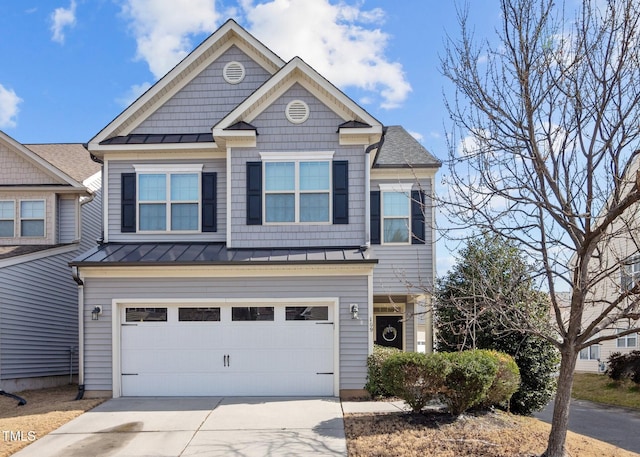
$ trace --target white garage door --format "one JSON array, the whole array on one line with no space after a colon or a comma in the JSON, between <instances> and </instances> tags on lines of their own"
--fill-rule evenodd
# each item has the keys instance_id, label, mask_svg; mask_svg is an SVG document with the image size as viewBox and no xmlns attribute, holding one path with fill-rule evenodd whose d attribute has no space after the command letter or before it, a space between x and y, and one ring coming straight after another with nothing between
<instances>
[{"instance_id":1,"label":"white garage door","mask_svg":"<svg viewBox=\"0 0 640 457\"><path fill-rule=\"evenodd\" d=\"M334 396L334 340L333 307L325 304L319 305L296 304L257 306L240 305L184 305L122 306L121 313L121 391L123 396L209 396L232 395L311 395Z\"/></svg>"}]
</instances>

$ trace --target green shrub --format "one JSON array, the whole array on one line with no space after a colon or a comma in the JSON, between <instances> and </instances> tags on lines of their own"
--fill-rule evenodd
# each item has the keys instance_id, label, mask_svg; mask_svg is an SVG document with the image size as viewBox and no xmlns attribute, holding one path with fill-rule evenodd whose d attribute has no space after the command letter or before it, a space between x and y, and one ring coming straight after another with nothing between
<instances>
[{"instance_id":1,"label":"green shrub","mask_svg":"<svg viewBox=\"0 0 640 457\"><path fill-rule=\"evenodd\" d=\"M607 368L605 372L612 380L619 381L626 379L629 379L636 384L640 384L640 351L635 350L623 355L619 352L612 353L607 361Z\"/></svg>"},{"instance_id":2,"label":"green shrub","mask_svg":"<svg viewBox=\"0 0 640 457\"><path fill-rule=\"evenodd\" d=\"M385 390L402 399L411 407L414 412L419 412L426 406L428 402L438 397L445 390L445 381L450 369L449 362L443 354L424 354L411 352L392 355L383 362L381 373Z\"/></svg>"},{"instance_id":3,"label":"green shrub","mask_svg":"<svg viewBox=\"0 0 640 457\"><path fill-rule=\"evenodd\" d=\"M446 377L446 393L443 399L452 414L459 415L474 406L484 401L488 390L494 382L498 368L498 364L495 358L483 351L476 350L451 353L444 353L445 357L449 359L451 370Z\"/></svg>"},{"instance_id":4,"label":"green shrub","mask_svg":"<svg viewBox=\"0 0 640 457\"><path fill-rule=\"evenodd\" d=\"M521 379L519 369L513 357L504 353L492 350L484 350L483 352L495 359L497 363L497 371L493 382L489 388L485 397L480 403L480 407L501 406L508 409L509 401L512 396L519 388Z\"/></svg>"},{"instance_id":5,"label":"green shrub","mask_svg":"<svg viewBox=\"0 0 640 457\"><path fill-rule=\"evenodd\" d=\"M392 395L384 389L381 371L382 363L392 355L401 353L402 351L396 348L374 345L373 352L367 359L367 364L368 370L367 381L365 388L373 398L380 397L388 397Z\"/></svg>"}]
</instances>

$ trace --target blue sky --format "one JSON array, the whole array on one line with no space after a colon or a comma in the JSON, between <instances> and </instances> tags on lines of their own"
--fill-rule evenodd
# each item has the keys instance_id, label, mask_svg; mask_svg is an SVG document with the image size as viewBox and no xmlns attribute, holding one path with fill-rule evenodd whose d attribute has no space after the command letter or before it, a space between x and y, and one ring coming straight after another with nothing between
<instances>
[{"instance_id":1,"label":"blue sky","mask_svg":"<svg viewBox=\"0 0 640 457\"><path fill-rule=\"evenodd\" d=\"M0 129L22 143L87 142L139 95L231 16L286 61L297 54L343 90L385 125L401 124L436 156L446 158L445 126L450 127L442 95L450 87L439 71L439 56L443 54L446 34L454 36L458 33L455 0L65 0L5 0L0 3L0 53L3 62L0 68ZM499 19L498 0L471 1L471 20L479 37L491 35ZM448 248L440 245L438 273L443 274L450 264Z\"/></svg>"}]
</instances>

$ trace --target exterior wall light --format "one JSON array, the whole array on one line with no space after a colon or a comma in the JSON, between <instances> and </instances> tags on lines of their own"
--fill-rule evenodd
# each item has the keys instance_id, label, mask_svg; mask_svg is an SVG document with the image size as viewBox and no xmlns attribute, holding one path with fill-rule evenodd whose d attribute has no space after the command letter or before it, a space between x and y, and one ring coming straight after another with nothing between
<instances>
[{"instance_id":1,"label":"exterior wall light","mask_svg":"<svg viewBox=\"0 0 640 457\"><path fill-rule=\"evenodd\" d=\"M91 313L92 315L92 320L96 321L99 320L99 315L102 314L102 310L101 306L95 306Z\"/></svg>"},{"instance_id":2,"label":"exterior wall light","mask_svg":"<svg viewBox=\"0 0 640 457\"><path fill-rule=\"evenodd\" d=\"M350 312L353 320L354 319L358 319L358 304L351 304L350 307Z\"/></svg>"}]
</instances>

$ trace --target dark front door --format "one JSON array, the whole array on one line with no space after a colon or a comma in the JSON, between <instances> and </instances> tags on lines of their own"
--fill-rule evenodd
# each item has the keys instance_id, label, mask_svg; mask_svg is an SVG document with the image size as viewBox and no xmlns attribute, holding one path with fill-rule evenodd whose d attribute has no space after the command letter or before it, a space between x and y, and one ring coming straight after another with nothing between
<instances>
[{"instance_id":1,"label":"dark front door","mask_svg":"<svg viewBox=\"0 0 640 457\"><path fill-rule=\"evenodd\" d=\"M402 316L397 315L395 316L376 316L376 344L388 347L394 347L403 350L403 331Z\"/></svg>"}]
</instances>

